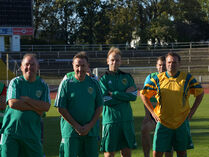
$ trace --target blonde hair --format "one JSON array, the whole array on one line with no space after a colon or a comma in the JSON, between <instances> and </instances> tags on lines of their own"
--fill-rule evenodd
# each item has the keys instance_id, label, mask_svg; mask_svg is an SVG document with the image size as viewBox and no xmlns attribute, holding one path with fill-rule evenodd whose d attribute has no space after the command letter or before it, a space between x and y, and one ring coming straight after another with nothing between
<instances>
[{"instance_id":1,"label":"blonde hair","mask_svg":"<svg viewBox=\"0 0 209 157\"><path fill-rule=\"evenodd\" d=\"M107 55L107 59L108 58L110 54L114 53L121 56L121 52L119 48L113 47L111 47Z\"/></svg>"}]
</instances>

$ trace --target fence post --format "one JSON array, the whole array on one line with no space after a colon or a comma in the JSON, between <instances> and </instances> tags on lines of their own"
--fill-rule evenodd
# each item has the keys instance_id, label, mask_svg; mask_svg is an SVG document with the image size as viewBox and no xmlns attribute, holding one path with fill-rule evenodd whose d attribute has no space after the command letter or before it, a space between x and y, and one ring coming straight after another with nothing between
<instances>
[{"instance_id":1,"label":"fence post","mask_svg":"<svg viewBox=\"0 0 209 157\"><path fill-rule=\"evenodd\" d=\"M94 68L93 70L93 74L97 76L98 77L99 77L98 70L98 68Z\"/></svg>"},{"instance_id":2,"label":"fence post","mask_svg":"<svg viewBox=\"0 0 209 157\"><path fill-rule=\"evenodd\" d=\"M189 50L189 62L191 62L191 47Z\"/></svg>"},{"instance_id":3,"label":"fence post","mask_svg":"<svg viewBox=\"0 0 209 157\"><path fill-rule=\"evenodd\" d=\"M202 83L202 76L200 74L199 78L199 82Z\"/></svg>"},{"instance_id":4,"label":"fence post","mask_svg":"<svg viewBox=\"0 0 209 157\"><path fill-rule=\"evenodd\" d=\"M6 69L7 83L7 87L9 83L8 71L9 73L9 54L7 52L6 57Z\"/></svg>"},{"instance_id":5,"label":"fence post","mask_svg":"<svg viewBox=\"0 0 209 157\"><path fill-rule=\"evenodd\" d=\"M190 72L190 66L188 66L188 72Z\"/></svg>"},{"instance_id":6,"label":"fence post","mask_svg":"<svg viewBox=\"0 0 209 157\"><path fill-rule=\"evenodd\" d=\"M101 52L102 50L102 44L100 44L99 49Z\"/></svg>"},{"instance_id":7,"label":"fence post","mask_svg":"<svg viewBox=\"0 0 209 157\"><path fill-rule=\"evenodd\" d=\"M208 43L208 54L209 52L209 41Z\"/></svg>"}]
</instances>

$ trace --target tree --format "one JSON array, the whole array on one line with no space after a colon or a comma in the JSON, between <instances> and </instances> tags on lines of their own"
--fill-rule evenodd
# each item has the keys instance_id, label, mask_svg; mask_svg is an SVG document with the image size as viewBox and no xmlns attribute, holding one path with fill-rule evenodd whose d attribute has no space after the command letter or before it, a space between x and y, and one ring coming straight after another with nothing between
<instances>
[{"instance_id":1,"label":"tree","mask_svg":"<svg viewBox=\"0 0 209 157\"><path fill-rule=\"evenodd\" d=\"M175 11L176 9L175 15L174 13L175 24L177 35L178 41L198 41L207 39L209 35L209 28L208 30L209 25L207 17L208 17L208 12L202 8L208 3L207 1L191 0L179 0L177 1L176 2L176 6ZM200 3L201 1L202 3L202 4Z\"/></svg>"},{"instance_id":2,"label":"tree","mask_svg":"<svg viewBox=\"0 0 209 157\"><path fill-rule=\"evenodd\" d=\"M166 42L171 42L175 40L175 31L172 16L173 1L171 0L135 0L134 2L137 9L135 9L136 11L136 16L138 24L137 26L138 26L137 32L140 37L141 41L141 43L145 43L145 44L150 40L154 43L158 43L158 45L161 41Z\"/></svg>"},{"instance_id":3,"label":"tree","mask_svg":"<svg viewBox=\"0 0 209 157\"><path fill-rule=\"evenodd\" d=\"M75 43L75 34L77 30L78 24L77 20L76 19L76 4L77 6L76 0L55 0L53 4L53 5L56 9L56 17L58 20L60 25L59 32L60 35L58 39L61 40L61 39L65 41L66 44L71 44Z\"/></svg>"},{"instance_id":4,"label":"tree","mask_svg":"<svg viewBox=\"0 0 209 157\"><path fill-rule=\"evenodd\" d=\"M77 34L78 35L77 42L84 43L93 44L95 39L94 29L97 15L99 9L100 3L100 1L96 0L97 1L91 0L82 0L78 2L76 10L77 10L77 15L79 23L79 26Z\"/></svg>"},{"instance_id":5,"label":"tree","mask_svg":"<svg viewBox=\"0 0 209 157\"><path fill-rule=\"evenodd\" d=\"M42 43L44 41L48 43L51 43L56 40L56 33L60 27L60 25L58 20L56 17L56 9L57 8L53 7L53 1L51 0L52 1L35 0L34 3L33 11L34 13L34 36L35 42L38 42L39 39Z\"/></svg>"},{"instance_id":6,"label":"tree","mask_svg":"<svg viewBox=\"0 0 209 157\"><path fill-rule=\"evenodd\" d=\"M134 3L131 1L125 1L121 0L123 1L112 1L110 4L110 10L108 10L107 14L109 18L110 22L110 31L107 37L106 43L110 43L123 44L128 42L129 43L132 39L132 35L135 30L136 22L136 17L134 9Z\"/></svg>"},{"instance_id":7,"label":"tree","mask_svg":"<svg viewBox=\"0 0 209 157\"><path fill-rule=\"evenodd\" d=\"M36 40L38 30L40 30L43 26L44 17L46 17L45 14L45 12L44 11L47 5L44 0L34 0L33 10L34 26L34 37Z\"/></svg>"},{"instance_id":8,"label":"tree","mask_svg":"<svg viewBox=\"0 0 209 157\"><path fill-rule=\"evenodd\" d=\"M193 41L208 40L209 36L209 4L208 0L127 0L111 0L107 1L101 0L51 0L47 1L39 0L34 0L34 35L35 39L44 39L47 43L82 44L122 44L129 43L133 40L134 35L140 37L140 43L146 43L151 40L154 43L180 41Z\"/></svg>"}]
</instances>

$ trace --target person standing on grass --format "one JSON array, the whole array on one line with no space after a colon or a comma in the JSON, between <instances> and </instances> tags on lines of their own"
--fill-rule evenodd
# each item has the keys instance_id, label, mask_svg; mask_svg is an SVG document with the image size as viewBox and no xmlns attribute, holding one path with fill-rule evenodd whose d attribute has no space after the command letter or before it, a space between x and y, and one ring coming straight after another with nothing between
<instances>
[{"instance_id":1,"label":"person standing on grass","mask_svg":"<svg viewBox=\"0 0 209 157\"><path fill-rule=\"evenodd\" d=\"M154 135L153 146L153 157L162 157L164 152L172 151L172 147L176 152L179 157L186 157L186 151L190 138L190 134L188 126L188 120L190 120L194 114L202 100L204 94L202 86L196 80L191 74L179 71L181 57L177 54L171 52L166 55L166 67L167 71L159 74L150 79L144 87L140 92L141 99L157 123ZM190 93L196 97L194 103L190 109L189 103L189 99ZM157 105L154 109L150 101L151 96L155 96L157 100Z\"/></svg>"},{"instance_id":2,"label":"person standing on grass","mask_svg":"<svg viewBox=\"0 0 209 157\"><path fill-rule=\"evenodd\" d=\"M142 123L141 130L141 138L143 151L144 153L144 157L150 157L150 150L152 146L152 144L150 136L150 132L154 130L156 125L156 122L146 107L145 108L145 116ZM150 79L162 72L166 71L165 60L165 56L161 56L157 58L156 66L157 70L157 72L152 73L147 76L144 83L144 87L150 80ZM152 104L154 108L155 107L157 102L158 101L154 98L156 97L153 97L149 99ZM170 152L165 152L165 156L167 157L171 157L173 156L172 154L174 153Z\"/></svg>"},{"instance_id":3,"label":"person standing on grass","mask_svg":"<svg viewBox=\"0 0 209 157\"><path fill-rule=\"evenodd\" d=\"M137 144L136 143L135 137L134 124L132 110L130 103L130 101L135 101L137 97L137 89L134 80L130 74L120 71L119 67L121 63L121 53L118 48L112 47L109 51L107 57L107 64L109 65L109 69L105 73L100 79L100 84L102 91L104 99L104 104L102 120L103 127L102 134L101 148L100 150L104 152L104 157L114 157L114 153L120 150L122 157L131 157L131 149L136 148Z\"/></svg>"},{"instance_id":4,"label":"person standing on grass","mask_svg":"<svg viewBox=\"0 0 209 157\"><path fill-rule=\"evenodd\" d=\"M0 128L1 130L3 118L6 107L6 91L7 89L4 83L0 82ZM0 144L0 151L1 152L1 146ZM0 152L0 155L0 157L1 157L1 154ZM1 141L1 136L0 139Z\"/></svg>"},{"instance_id":5,"label":"person standing on grass","mask_svg":"<svg viewBox=\"0 0 209 157\"><path fill-rule=\"evenodd\" d=\"M68 73L64 78L60 84L59 87L55 102L55 107L57 107L58 111L61 115L61 122L60 120L62 140L60 146L60 157L88 157L98 157L98 143L99 129L96 124L97 121L102 111L103 105L103 101L100 87L97 81L86 75L87 70L88 66L88 58L85 52L80 52L74 56L73 61L73 65L74 73Z\"/></svg>"},{"instance_id":6,"label":"person standing on grass","mask_svg":"<svg viewBox=\"0 0 209 157\"><path fill-rule=\"evenodd\" d=\"M23 75L12 79L8 87L6 101L8 105L3 119L3 123L1 131L2 136L1 143L2 150L1 151L1 157L39 157L43 156L41 140L41 126L40 122L43 112L47 112L50 107L50 102L49 89L47 85L37 74L39 66L38 62L34 54L25 54L22 60L21 65L21 70Z\"/></svg>"},{"instance_id":7,"label":"person standing on grass","mask_svg":"<svg viewBox=\"0 0 209 157\"><path fill-rule=\"evenodd\" d=\"M2 123L4 114L6 107L6 91L7 91L6 87L4 83L0 82L0 129L2 127Z\"/></svg>"}]
</instances>

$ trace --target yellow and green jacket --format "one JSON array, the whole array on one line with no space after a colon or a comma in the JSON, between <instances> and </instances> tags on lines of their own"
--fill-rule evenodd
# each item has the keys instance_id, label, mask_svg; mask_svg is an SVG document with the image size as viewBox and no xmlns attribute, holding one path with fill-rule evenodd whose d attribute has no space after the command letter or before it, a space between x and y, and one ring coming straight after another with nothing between
<instances>
[{"instance_id":1,"label":"yellow and green jacket","mask_svg":"<svg viewBox=\"0 0 209 157\"><path fill-rule=\"evenodd\" d=\"M167 72L164 72L157 75L150 79L140 92L142 94L149 98L153 97L154 95L157 100L157 105L154 109L155 114L159 117L161 123L165 126L172 129L176 129L177 128L184 122L188 115L190 111L189 98L190 94L194 95L195 97L201 94L202 94L203 90L202 86L197 81L191 74L183 72L179 72L173 77L169 76Z\"/></svg>"}]
</instances>

